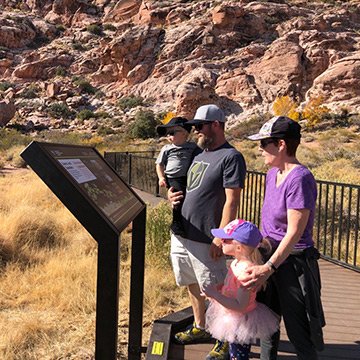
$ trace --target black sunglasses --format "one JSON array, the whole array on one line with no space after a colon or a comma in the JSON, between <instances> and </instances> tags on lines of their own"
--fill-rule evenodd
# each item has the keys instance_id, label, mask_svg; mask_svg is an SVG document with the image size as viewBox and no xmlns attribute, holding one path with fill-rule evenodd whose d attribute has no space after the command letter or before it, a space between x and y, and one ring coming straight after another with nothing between
<instances>
[{"instance_id":1,"label":"black sunglasses","mask_svg":"<svg viewBox=\"0 0 360 360\"><path fill-rule=\"evenodd\" d=\"M172 130L168 131L166 135L170 136L174 136L176 133L183 132L182 130Z\"/></svg>"},{"instance_id":2,"label":"black sunglasses","mask_svg":"<svg viewBox=\"0 0 360 360\"><path fill-rule=\"evenodd\" d=\"M277 144L278 142L278 140L277 139L269 138L268 139L264 139L260 140L260 146L263 150L264 149L270 144Z\"/></svg>"},{"instance_id":3,"label":"black sunglasses","mask_svg":"<svg viewBox=\"0 0 360 360\"><path fill-rule=\"evenodd\" d=\"M196 124L194 124L194 126L195 130L200 131L201 131L204 125L208 125L213 123L209 121L208 122L204 122Z\"/></svg>"}]
</instances>

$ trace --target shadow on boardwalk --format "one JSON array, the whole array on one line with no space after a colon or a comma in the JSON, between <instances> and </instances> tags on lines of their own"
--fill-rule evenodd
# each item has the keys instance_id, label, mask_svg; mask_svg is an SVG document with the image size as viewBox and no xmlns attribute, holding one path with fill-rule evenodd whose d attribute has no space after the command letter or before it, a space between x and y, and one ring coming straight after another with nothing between
<instances>
[{"instance_id":1,"label":"shadow on boardwalk","mask_svg":"<svg viewBox=\"0 0 360 360\"><path fill-rule=\"evenodd\" d=\"M360 360L360 301L359 297L360 289L360 274L352 270L346 269L322 259L320 262L320 267L322 282L322 298L325 314L327 324L324 329L325 347L324 351L319 353L319 360ZM204 359L207 353L211 348L212 344L199 344L184 346L172 345L169 359L178 360L197 360ZM296 359L295 350L286 335L283 323L281 325L281 342L279 347L278 360ZM259 350L259 346L252 346L252 359L260 359Z\"/></svg>"}]
</instances>

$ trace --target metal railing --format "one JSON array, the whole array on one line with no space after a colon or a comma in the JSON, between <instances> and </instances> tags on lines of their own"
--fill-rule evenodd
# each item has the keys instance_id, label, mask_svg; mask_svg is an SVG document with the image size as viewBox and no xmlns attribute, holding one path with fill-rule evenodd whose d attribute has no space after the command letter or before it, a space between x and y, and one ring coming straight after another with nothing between
<instances>
[{"instance_id":1,"label":"metal railing","mask_svg":"<svg viewBox=\"0 0 360 360\"><path fill-rule=\"evenodd\" d=\"M347 184L317 180L318 194L314 227L314 240L323 258L360 272L359 230L360 185ZM155 166L154 152L121 153L117 152L108 152L103 156L129 185L157 196L165 196L159 189ZM239 216L256 224L260 224L261 209L264 196L266 174L254 171L248 171L245 184L245 188L241 195Z\"/></svg>"}]
</instances>

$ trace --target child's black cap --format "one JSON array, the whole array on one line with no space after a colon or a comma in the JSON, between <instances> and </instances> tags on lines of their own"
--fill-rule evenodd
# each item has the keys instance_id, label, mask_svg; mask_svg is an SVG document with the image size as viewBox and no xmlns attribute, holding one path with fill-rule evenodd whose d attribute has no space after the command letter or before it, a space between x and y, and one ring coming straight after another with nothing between
<instances>
[{"instance_id":1,"label":"child's black cap","mask_svg":"<svg viewBox=\"0 0 360 360\"><path fill-rule=\"evenodd\" d=\"M156 130L159 136L165 136L167 131L167 128L178 126L183 128L188 132L190 133L191 129L191 125L189 125L187 124L188 120L186 118L182 117L173 117L168 123L164 125L160 125L156 127Z\"/></svg>"}]
</instances>

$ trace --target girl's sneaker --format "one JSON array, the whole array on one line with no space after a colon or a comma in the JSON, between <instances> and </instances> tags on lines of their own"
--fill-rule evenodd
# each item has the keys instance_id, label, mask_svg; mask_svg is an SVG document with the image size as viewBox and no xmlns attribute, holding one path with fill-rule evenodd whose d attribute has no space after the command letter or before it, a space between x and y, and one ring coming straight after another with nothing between
<instances>
[{"instance_id":1,"label":"girl's sneaker","mask_svg":"<svg viewBox=\"0 0 360 360\"><path fill-rule=\"evenodd\" d=\"M211 351L210 351L206 357L206 360L228 360L229 358L229 344L230 343L217 340L214 346Z\"/></svg>"}]
</instances>

